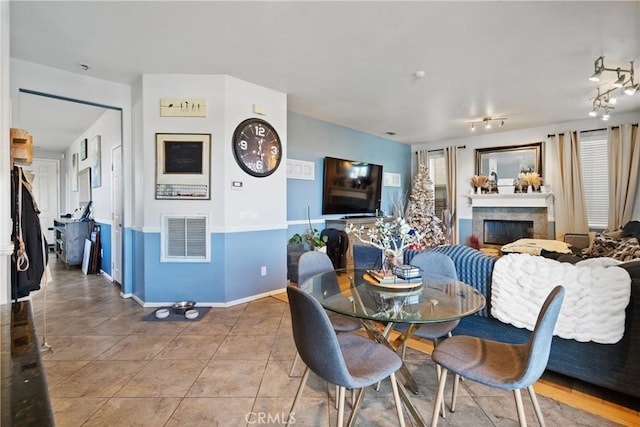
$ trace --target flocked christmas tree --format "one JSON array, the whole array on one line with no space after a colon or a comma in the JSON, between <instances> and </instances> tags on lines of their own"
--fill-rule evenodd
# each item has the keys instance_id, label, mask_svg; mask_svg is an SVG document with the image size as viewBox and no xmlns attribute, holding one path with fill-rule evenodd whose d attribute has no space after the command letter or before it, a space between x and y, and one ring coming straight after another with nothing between
<instances>
[{"instance_id":1,"label":"flocked christmas tree","mask_svg":"<svg viewBox=\"0 0 640 427\"><path fill-rule=\"evenodd\" d=\"M417 175L415 179L405 215L405 220L415 231L423 236L422 242L422 248L426 248L436 246L444 243L445 239L444 227L442 222L435 214L435 194L433 181L430 178L426 166L421 164Z\"/></svg>"}]
</instances>

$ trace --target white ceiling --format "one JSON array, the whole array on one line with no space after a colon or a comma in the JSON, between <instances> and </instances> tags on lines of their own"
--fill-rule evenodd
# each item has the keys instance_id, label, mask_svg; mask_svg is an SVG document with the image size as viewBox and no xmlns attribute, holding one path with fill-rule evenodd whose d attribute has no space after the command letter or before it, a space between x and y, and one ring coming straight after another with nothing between
<instances>
[{"instance_id":1,"label":"white ceiling","mask_svg":"<svg viewBox=\"0 0 640 427\"><path fill-rule=\"evenodd\" d=\"M469 122L488 116L506 116L505 131L585 119L598 85L589 81L595 59L604 54L606 68L629 68L629 61L635 60L636 82L640 79L640 1L538 2L361 2L296 1L282 2L153 1L103 2L12 1L10 5L11 57L130 85L141 73L226 74L286 93L290 111L408 144L437 141L469 135ZM630 97L622 94L613 114L640 110L640 93ZM41 121L49 115L24 120L32 112L21 106L21 123ZM420 80L414 74L421 69L427 74ZM79 68L82 63L92 66L86 73ZM616 74L605 73L609 81L615 80Z\"/></svg>"}]
</instances>

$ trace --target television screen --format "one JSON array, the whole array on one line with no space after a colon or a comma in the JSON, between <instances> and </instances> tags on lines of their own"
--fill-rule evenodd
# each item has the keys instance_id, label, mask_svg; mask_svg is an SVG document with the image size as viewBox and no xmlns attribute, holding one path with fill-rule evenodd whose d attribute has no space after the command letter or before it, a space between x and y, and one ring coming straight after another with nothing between
<instances>
[{"instance_id":1,"label":"television screen","mask_svg":"<svg viewBox=\"0 0 640 427\"><path fill-rule=\"evenodd\" d=\"M382 166L364 162L341 159L329 157L325 157L324 164L323 197L322 214L376 214L380 207L382 180Z\"/></svg>"}]
</instances>

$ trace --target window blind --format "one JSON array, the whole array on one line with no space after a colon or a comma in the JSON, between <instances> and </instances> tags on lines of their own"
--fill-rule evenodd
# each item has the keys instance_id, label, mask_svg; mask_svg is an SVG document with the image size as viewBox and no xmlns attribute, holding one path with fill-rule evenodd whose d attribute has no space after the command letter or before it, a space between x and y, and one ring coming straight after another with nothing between
<instances>
[{"instance_id":1,"label":"window blind","mask_svg":"<svg viewBox=\"0 0 640 427\"><path fill-rule=\"evenodd\" d=\"M606 228L608 223L608 209L609 203L608 180L608 164L607 139L605 130L596 132L581 133L580 138L580 158L584 195L587 208L588 223L590 228Z\"/></svg>"}]
</instances>

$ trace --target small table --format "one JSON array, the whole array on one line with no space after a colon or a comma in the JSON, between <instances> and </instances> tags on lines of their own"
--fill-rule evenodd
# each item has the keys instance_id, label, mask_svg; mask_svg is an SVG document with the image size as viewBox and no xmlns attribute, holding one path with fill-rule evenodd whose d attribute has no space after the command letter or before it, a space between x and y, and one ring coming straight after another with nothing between
<instances>
[{"instance_id":1,"label":"small table","mask_svg":"<svg viewBox=\"0 0 640 427\"><path fill-rule=\"evenodd\" d=\"M381 284L366 270L349 269L326 272L316 275L301 283L299 287L313 296L325 309L340 314L360 319L370 337L398 352L406 340L410 338L422 324L456 320L474 314L483 308L486 302L484 296L477 290L468 284L448 278L434 279L426 279L418 283L409 283L399 280L395 283ZM412 403L403 384L398 380L400 394L405 404L419 425L426 425L423 418ZM407 386L415 395L419 392L417 384L403 361L400 372ZM408 328L394 340L389 337L395 323L404 323L409 324ZM382 331L379 324L385 325Z\"/></svg>"}]
</instances>

